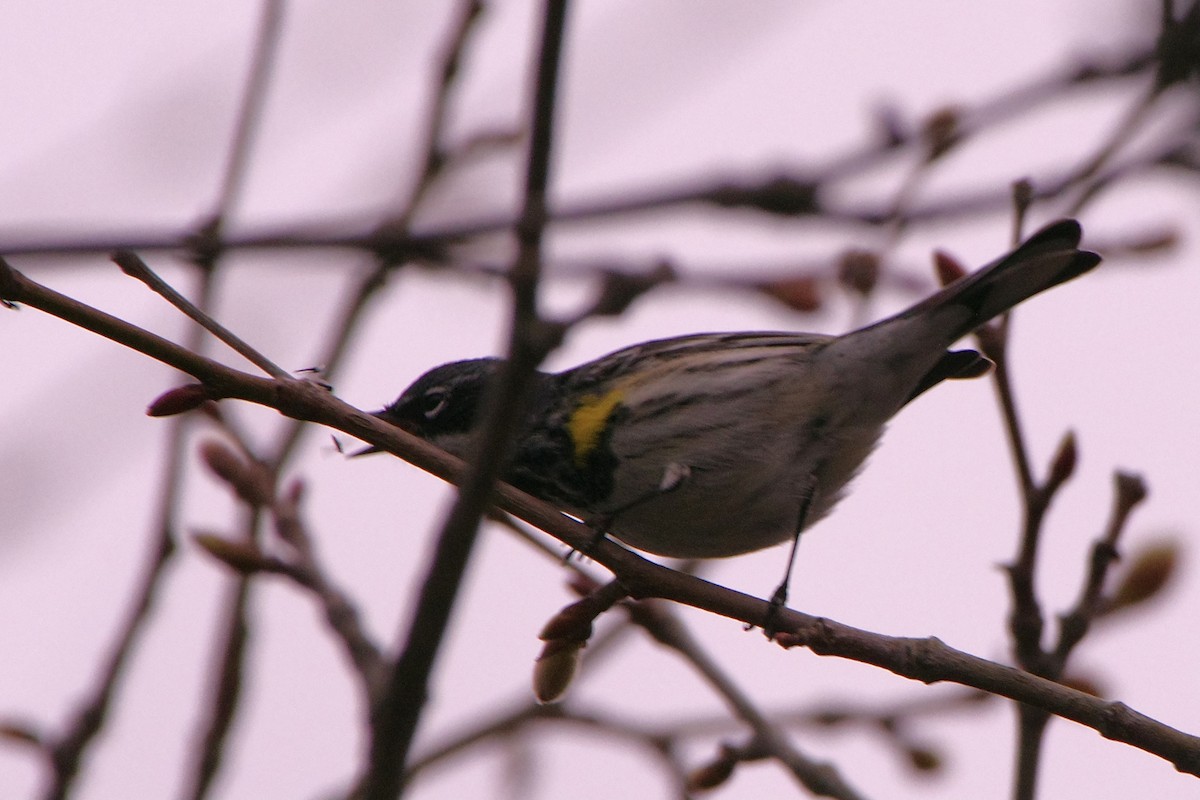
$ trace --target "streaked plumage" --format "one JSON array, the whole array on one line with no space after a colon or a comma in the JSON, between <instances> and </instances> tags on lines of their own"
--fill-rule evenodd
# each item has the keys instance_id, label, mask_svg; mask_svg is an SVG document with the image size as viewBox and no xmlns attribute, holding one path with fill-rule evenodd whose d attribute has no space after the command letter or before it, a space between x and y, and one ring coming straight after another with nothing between
<instances>
[{"instance_id":1,"label":"streaked plumage","mask_svg":"<svg viewBox=\"0 0 1200 800\"><path fill-rule=\"evenodd\" d=\"M887 421L911 399L944 379L980 375L984 358L971 350L947 351L954 342L1029 297L1092 269L1100 257L1079 249L1079 224L1067 219L1043 229L1011 253L893 317L842 336L776 332L699 334L642 343L557 374L537 373L506 480L580 518L605 520L609 534L638 549L674 557L723 557L752 551L788 540L830 511L879 439ZM460 456L466 456L487 381L501 364L493 358L441 365L422 376L378 415Z\"/></svg>"}]
</instances>

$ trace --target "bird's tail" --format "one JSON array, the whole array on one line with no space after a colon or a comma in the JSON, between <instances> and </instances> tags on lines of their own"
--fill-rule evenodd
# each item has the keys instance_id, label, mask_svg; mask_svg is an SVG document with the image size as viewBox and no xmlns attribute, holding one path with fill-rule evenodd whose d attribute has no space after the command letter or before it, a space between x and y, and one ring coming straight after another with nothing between
<instances>
[{"instance_id":1,"label":"bird's tail","mask_svg":"<svg viewBox=\"0 0 1200 800\"><path fill-rule=\"evenodd\" d=\"M952 282L934 295L891 317L837 339L831 346L844 361L871 361L872 369L847 370L847 374L870 376L871 385L862 390L878 397L894 397L900 405L886 409L880 404L880 413L891 412L944 379L975 377L985 373L991 362L973 350L947 351L958 340L1028 298L1089 271L1101 261L1097 254L1078 249L1082 231L1076 220L1062 220L1041 229L1014 250L977 271Z\"/></svg>"},{"instance_id":2,"label":"bird's tail","mask_svg":"<svg viewBox=\"0 0 1200 800\"><path fill-rule=\"evenodd\" d=\"M1067 219L1050 224L1030 237L1014 250L973 273L954 281L935 294L900 313L867 328L864 332L906 319L924 319L943 339L942 347L946 347L1032 296L1086 273L1099 263L1100 257L1094 253L1078 249L1082 233L1078 221Z\"/></svg>"}]
</instances>

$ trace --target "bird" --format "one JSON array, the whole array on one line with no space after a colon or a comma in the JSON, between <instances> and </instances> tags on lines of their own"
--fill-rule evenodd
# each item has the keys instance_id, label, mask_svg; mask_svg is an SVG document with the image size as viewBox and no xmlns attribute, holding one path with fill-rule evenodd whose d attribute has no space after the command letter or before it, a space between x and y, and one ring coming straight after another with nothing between
<instances>
[{"instance_id":1,"label":"bird","mask_svg":"<svg viewBox=\"0 0 1200 800\"><path fill-rule=\"evenodd\" d=\"M911 401L944 380L982 376L992 363L974 349L951 349L954 343L1030 297L1088 272L1101 261L1097 254L1080 249L1080 223L1067 219L1047 225L1011 251L895 315L842 335L771 331L701 333L638 343L559 373L534 372L524 413L516 423L511 452L501 474L505 481L635 549L660 556L689 559L730 557L792 541L792 557L776 598L784 597L800 533L832 511L879 441L889 420ZM461 457L467 458L479 433L489 385L504 365L499 358L476 358L439 365L420 376L376 416Z\"/></svg>"}]
</instances>

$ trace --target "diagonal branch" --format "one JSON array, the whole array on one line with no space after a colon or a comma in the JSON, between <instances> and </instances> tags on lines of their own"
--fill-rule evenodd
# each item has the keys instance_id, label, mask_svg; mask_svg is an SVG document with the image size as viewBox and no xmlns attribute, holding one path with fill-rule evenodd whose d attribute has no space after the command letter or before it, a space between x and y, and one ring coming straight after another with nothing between
<instances>
[{"instance_id":1,"label":"diagonal branch","mask_svg":"<svg viewBox=\"0 0 1200 800\"><path fill-rule=\"evenodd\" d=\"M934 639L908 639L872 633L787 609L780 612L777 638L782 644L807 646L815 652L881 666L901 676L927 683L943 681L958 683L1037 707L1095 729L1109 739L1129 744L1171 762L1180 771L1200 776L1200 737L1182 733L1116 702L1105 701L1032 674L955 650ZM274 381L238 372L31 281L0 260L0 298L38 308L190 373L218 396L246 400L275 409L288 416L324 424L362 439L452 483L462 481L468 473L463 462L426 442L342 402L317 386L300 380ZM588 526L570 520L555 509L503 483L495 488L495 505L545 531L574 549L588 548L593 560L611 570L634 597L659 597L744 622L758 624L768 609L767 602L655 564L608 540L597 542Z\"/></svg>"}]
</instances>

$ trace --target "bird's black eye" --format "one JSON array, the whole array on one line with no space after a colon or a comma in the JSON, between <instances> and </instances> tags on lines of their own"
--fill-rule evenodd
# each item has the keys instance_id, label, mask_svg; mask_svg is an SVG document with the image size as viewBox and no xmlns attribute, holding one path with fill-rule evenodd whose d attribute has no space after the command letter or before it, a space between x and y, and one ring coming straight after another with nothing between
<instances>
[{"instance_id":1,"label":"bird's black eye","mask_svg":"<svg viewBox=\"0 0 1200 800\"><path fill-rule=\"evenodd\" d=\"M435 387L424 394L421 399L421 411L426 420L432 421L445 411L449 403L450 397L450 391L444 387Z\"/></svg>"}]
</instances>

